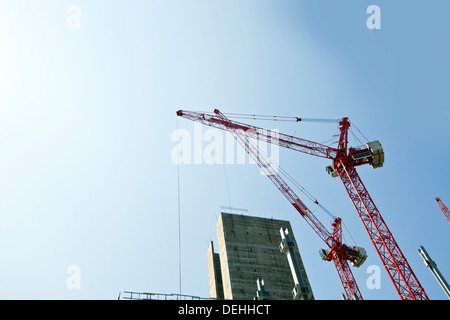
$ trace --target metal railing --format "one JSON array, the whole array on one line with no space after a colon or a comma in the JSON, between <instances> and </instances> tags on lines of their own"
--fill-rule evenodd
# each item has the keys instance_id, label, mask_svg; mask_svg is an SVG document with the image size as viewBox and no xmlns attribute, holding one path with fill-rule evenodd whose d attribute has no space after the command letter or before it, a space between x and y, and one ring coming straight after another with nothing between
<instances>
[{"instance_id":1,"label":"metal railing","mask_svg":"<svg viewBox=\"0 0 450 320\"><path fill-rule=\"evenodd\" d=\"M159 293L136 292L124 291L121 298L119 294L119 300L214 300L210 298L205 298L197 296L169 293L171 294Z\"/></svg>"}]
</instances>

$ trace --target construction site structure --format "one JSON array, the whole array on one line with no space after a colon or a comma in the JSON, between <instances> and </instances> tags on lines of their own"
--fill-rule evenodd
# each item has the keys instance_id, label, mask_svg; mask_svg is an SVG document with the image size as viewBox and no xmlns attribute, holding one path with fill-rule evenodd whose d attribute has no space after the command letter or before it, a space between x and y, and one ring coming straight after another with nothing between
<instances>
[{"instance_id":1,"label":"construction site structure","mask_svg":"<svg viewBox=\"0 0 450 320\"><path fill-rule=\"evenodd\" d=\"M417 250L423 259L425 264L430 270L436 279L439 284L442 288L449 299L450 299L450 287L449 285L439 270L436 263L433 261L423 246L419 246L421 247Z\"/></svg>"},{"instance_id":2,"label":"construction site structure","mask_svg":"<svg viewBox=\"0 0 450 320\"><path fill-rule=\"evenodd\" d=\"M211 241L207 251L207 257L210 293L211 299L252 300L256 299L261 300L273 299L278 300L314 300L314 295L289 221L269 218L258 217L247 215L221 212L216 226L217 232L217 242L218 252L215 252L214 245ZM287 231L289 236L288 242L284 241L280 234L281 229ZM280 242L286 243L285 247L280 251ZM283 253L284 249L289 249L289 256Z\"/></svg>"},{"instance_id":3,"label":"construction site structure","mask_svg":"<svg viewBox=\"0 0 450 320\"><path fill-rule=\"evenodd\" d=\"M427 300L428 298L426 294L380 213L356 170L357 166L368 164L375 168L383 167L384 161L384 151L379 141L367 142L366 147L356 148L348 146L348 132L351 124L347 117L338 120L340 133L336 148L319 143L280 133L274 137L270 130L231 120L216 108L212 114L181 110L177 111L177 115L209 126L230 132L266 173L266 174L322 239L332 248L334 245L332 236L314 216L292 190L267 164L259 159L261 154L257 149L251 147L250 138L269 143L273 143L289 149L331 160L332 164L326 167L326 171L333 177L339 177L343 183L352 202L377 252L399 295L402 300ZM336 262L342 260L338 258L335 262L338 273L343 272L340 276L346 290L355 283L353 278L348 284L344 278L353 276L345 269L339 270L339 266ZM238 115L239 118L256 119L257 115ZM274 117L274 120L290 121L288 117L280 118ZM299 122L304 119L297 117L292 117L292 121ZM266 120L267 116L260 116ZM346 255L342 258L349 259ZM339 251L344 254L344 250Z\"/></svg>"}]
</instances>

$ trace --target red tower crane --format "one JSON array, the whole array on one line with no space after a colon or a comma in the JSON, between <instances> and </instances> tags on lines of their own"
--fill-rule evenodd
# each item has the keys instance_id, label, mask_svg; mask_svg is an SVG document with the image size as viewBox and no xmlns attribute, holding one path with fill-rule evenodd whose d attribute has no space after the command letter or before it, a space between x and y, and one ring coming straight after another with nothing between
<instances>
[{"instance_id":1,"label":"red tower crane","mask_svg":"<svg viewBox=\"0 0 450 320\"><path fill-rule=\"evenodd\" d=\"M439 197L437 197L436 200L441 211L444 215L449 223L450 223L450 212L449 210Z\"/></svg>"},{"instance_id":2,"label":"red tower crane","mask_svg":"<svg viewBox=\"0 0 450 320\"><path fill-rule=\"evenodd\" d=\"M308 154L332 160L332 164L326 167L326 171L333 177L340 177L357 212L377 252L399 295L402 300L429 300L426 294L387 226L356 170L357 165L369 164L374 168L383 167L384 153L380 143L376 141L367 143L365 148L348 148L348 131L350 127L349 119L345 117L339 121L340 134L337 147L333 148L319 143L280 133L275 141L280 146ZM220 111L216 109L213 114L195 112L181 110L177 111L177 115L209 126L228 131L236 137L242 137L253 138L270 143L274 143L269 130L228 119ZM317 228L315 221L309 214L301 211L303 207L296 199L292 197L291 202L319 235L325 240ZM280 181L277 185L287 198L291 190ZM302 119L295 117L293 121L302 121Z\"/></svg>"},{"instance_id":3,"label":"red tower crane","mask_svg":"<svg viewBox=\"0 0 450 320\"><path fill-rule=\"evenodd\" d=\"M362 300L362 296L349 266L348 261L354 266L359 267L367 258L366 251L362 248L354 246L352 248L342 243L342 238L341 219L336 217L332 225L333 233L329 232L300 199L291 188L269 164L270 161L264 153L259 152L258 148L251 143L248 135L239 133L234 126L234 123L218 110L215 111L216 115L212 116L179 110L176 115L195 121L211 125L229 131L269 178L300 214L318 235L327 245L330 250L321 249L319 252L323 260L334 262L337 271L344 289L347 299L354 300L352 299Z\"/></svg>"}]
</instances>

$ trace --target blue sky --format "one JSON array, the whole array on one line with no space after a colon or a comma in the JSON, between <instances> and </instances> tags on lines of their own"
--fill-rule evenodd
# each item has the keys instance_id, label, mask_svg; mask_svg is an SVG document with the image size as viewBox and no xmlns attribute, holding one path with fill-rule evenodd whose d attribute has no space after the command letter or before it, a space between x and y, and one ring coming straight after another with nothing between
<instances>
[{"instance_id":1,"label":"blue sky","mask_svg":"<svg viewBox=\"0 0 450 320\"><path fill-rule=\"evenodd\" d=\"M416 250L423 244L446 278L450 278L450 260L447 256L450 228L433 199L437 196L450 205L447 164L450 119L448 77L450 71L447 15L450 6L445 0L425 1L285 1L171 1L19 1L5 0L0 3L0 276L0 299L115 299L123 291L179 293L177 166L170 159L175 142L170 139L177 125L193 133L193 124L174 115L178 109L250 113L325 118L349 117L370 140L379 139L386 153L386 165L378 170L363 166L357 170L430 299L447 299ZM324 245L271 183L254 165L193 165L180 165L181 241L182 294L209 296L206 255L209 240L215 241L217 216L221 205L248 208L249 214L291 220L316 299L339 299L342 289L333 265L320 260L317 251ZM324 169L329 161L280 149L280 164L336 216L341 216L356 243L367 249L369 257L361 268L353 270L364 299L399 299L385 271L381 269L381 289L369 290L366 285L368 265L382 266L341 182L327 176ZM328 140L336 129L335 125L310 123L283 126L267 122L260 124L318 142ZM366 8L375 3L381 8L381 30L368 30ZM80 289L67 288L68 266L79 266L81 285ZM80 8L80 29L70 30L67 26L71 4ZM329 218L305 200L325 224Z\"/></svg>"}]
</instances>

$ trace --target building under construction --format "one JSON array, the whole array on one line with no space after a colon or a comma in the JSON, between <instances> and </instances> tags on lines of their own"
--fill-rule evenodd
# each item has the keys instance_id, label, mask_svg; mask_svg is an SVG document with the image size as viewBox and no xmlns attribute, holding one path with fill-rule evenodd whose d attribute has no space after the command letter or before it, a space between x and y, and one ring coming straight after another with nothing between
<instances>
[{"instance_id":1,"label":"building under construction","mask_svg":"<svg viewBox=\"0 0 450 320\"><path fill-rule=\"evenodd\" d=\"M213 242L210 243L207 254L210 294L211 298L220 299L246 300L261 299L277 299L288 300L292 299L313 300L314 296L289 221L256 217L240 214L233 214L222 212L217 223L218 254L215 252Z\"/></svg>"}]
</instances>

